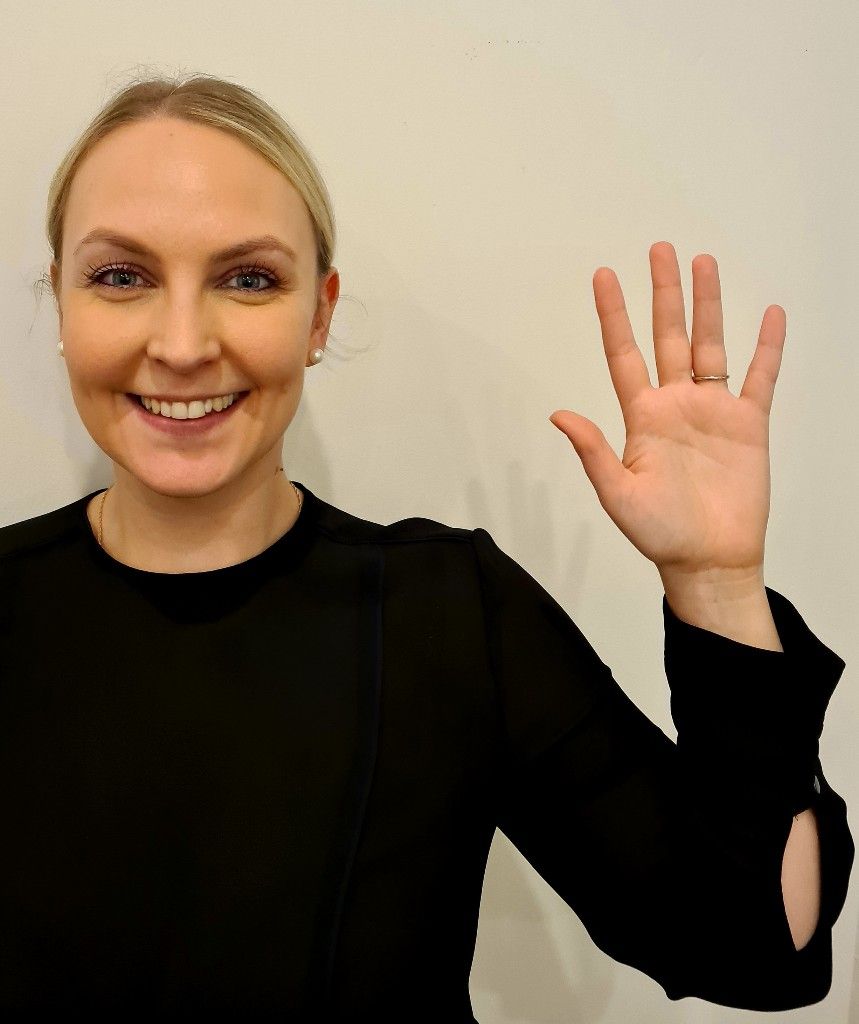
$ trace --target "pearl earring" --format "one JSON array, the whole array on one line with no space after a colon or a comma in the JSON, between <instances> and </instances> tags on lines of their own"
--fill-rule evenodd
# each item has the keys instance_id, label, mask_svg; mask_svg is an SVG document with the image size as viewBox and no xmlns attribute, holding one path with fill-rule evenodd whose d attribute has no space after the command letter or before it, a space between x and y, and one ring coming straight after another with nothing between
<instances>
[{"instance_id":1,"label":"pearl earring","mask_svg":"<svg viewBox=\"0 0 859 1024\"><path fill-rule=\"evenodd\" d=\"M60 356L64 357L63 344L62 340L60 340L57 346L57 350Z\"/></svg>"}]
</instances>

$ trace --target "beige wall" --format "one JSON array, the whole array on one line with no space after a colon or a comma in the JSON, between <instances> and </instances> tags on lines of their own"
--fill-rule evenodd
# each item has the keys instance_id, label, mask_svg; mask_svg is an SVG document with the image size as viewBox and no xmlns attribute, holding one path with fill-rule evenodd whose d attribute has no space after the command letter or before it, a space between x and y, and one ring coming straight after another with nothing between
<instances>
[{"instance_id":1,"label":"beige wall","mask_svg":"<svg viewBox=\"0 0 859 1024\"><path fill-rule=\"evenodd\" d=\"M856 45L859 17L855 4L620 2L273 2L1 2L0 83L2 87L0 337L0 524L30 518L111 482L110 465L78 421L56 344L56 317L48 297L37 310L29 284L48 266L43 221L47 182L68 145L105 98L137 68L221 74L261 92L291 122L318 160L334 199L341 238L335 260L343 280L329 359L307 373L304 398L284 442L286 472L338 506L381 523L418 514L463 527L483 526L561 602L641 709L674 738L663 666L659 575L605 515L572 447L546 417L568 407L597 422L620 454L624 427L606 366L590 280L597 266L610 265L620 278L639 345L656 381L650 318L649 245L665 238L677 248L691 325L691 259L706 251L720 262L731 391L738 395L767 305L777 302L787 312L787 340L771 418L772 504L765 581L793 601L817 635L849 663L829 709L820 749L827 777L853 810L859 803L855 752L857 636L856 447L857 366ZM574 915L499 832L488 867L471 989L476 1016L486 1024L772 1021L772 1015L729 1010L694 999L670 1004L654 981L602 954ZM835 979L827 1000L778 1020L848 1022L858 917L855 884L834 933Z\"/></svg>"}]
</instances>

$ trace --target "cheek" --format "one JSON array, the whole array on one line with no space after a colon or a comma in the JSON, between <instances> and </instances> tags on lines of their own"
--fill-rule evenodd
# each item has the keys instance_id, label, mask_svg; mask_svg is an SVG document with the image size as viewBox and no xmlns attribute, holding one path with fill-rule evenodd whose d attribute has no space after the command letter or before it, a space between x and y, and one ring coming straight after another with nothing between
<instances>
[{"instance_id":1,"label":"cheek","mask_svg":"<svg viewBox=\"0 0 859 1024\"><path fill-rule=\"evenodd\" d=\"M64 352L67 369L74 386L81 390L122 390L129 372L133 372L134 361L140 350L139 337L126 317L124 321L95 306L88 307L85 303L65 314L63 328Z\"/></svg>"},{"instance_id":2,"label":"cheek","mask_svg":"<svg viewBox=\"0 0 859 1024\"><path fill-rule=\"evenodd\" d=\"M102 400L106 393L125 392L131 372L126 364L117 357L117 353L109 353L101 347L83 344L73 347L70 355L66 344L66 359L68 376L71 389L78 401L89 401Z\"/></svg>"},{"instance_id":3,"label":"cheek","mask_svg":"<svg viewBox=\"0 0 859 1024\"><path fill-rule=\"evenodd\" d=\"M260 387L269 386L280 390L293 384L303 373L306 357L306 342L282 332L276 335L261 339L256 343L251 339L246 338L234 347L232 360L226 344L222 349L224 359L243 371Z\"/></svg>"}]
</instances>

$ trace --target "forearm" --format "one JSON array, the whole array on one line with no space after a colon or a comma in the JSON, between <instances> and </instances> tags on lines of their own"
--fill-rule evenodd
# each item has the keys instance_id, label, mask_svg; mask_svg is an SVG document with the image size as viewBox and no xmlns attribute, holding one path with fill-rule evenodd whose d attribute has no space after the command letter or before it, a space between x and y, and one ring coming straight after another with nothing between
<instances>
[{"instance_id":1,"label":"forearm","mask_svg":"<svg viewBox=\"0 0 859 1024\"><path fill-rule=\"evenodd\" d=\"M748 645L779 652L783 650L768 602L762 575L714 574L684 577L660 572L667 600L677 617L691 624ZM784 906L795 948L800 951L807 943L816 929L820 904L820 865L819 836L813 810L808 808L794 817L784 852L781 879Z\"/></svg>"}]
</instances>

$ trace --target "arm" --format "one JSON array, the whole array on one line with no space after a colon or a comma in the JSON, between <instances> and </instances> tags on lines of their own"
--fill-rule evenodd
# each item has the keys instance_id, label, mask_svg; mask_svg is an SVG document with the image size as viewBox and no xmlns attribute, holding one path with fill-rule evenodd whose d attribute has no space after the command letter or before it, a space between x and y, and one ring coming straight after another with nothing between
<instances>
[{"instance_id":1,"label":"arm","mask_svg":"<svg viewBox=\"0 0 859 1024\"><path fill-rule=\"evenodd\" d=\"M666 597L674 613L683 621L753 647L779 652L783 649L770 608L762 578L752 579L747 583L741 578L709 577L701 579L677 578L662 574ZM795 815L785 848L781 877L783 899L794 945L798 951L806 946L817 927L820 903L820 855L818 830L813 810L808 808Z\"/></svg>"},{"instance_id":2,"label":"arm","mask_svg":"<svg viewBox=\"0 0 859 1024\"><path fill-rule=\"evenodd\" d=\"M845 664L813 635L790 602L774 591L766 591L784 651L756 648L680 620L664 598L665 664L678 740L674 742L633 703L563 608L482 529L473 531L506 765L498 786L497 824L530 864L578 916L596 945L611 957L652 977L673 1001L692 995L724 1006L767 1011L791 1009L822 1000L832 984L831 929L844 904L854 851L843 799L829 787L817 756L825 709ZM819 919L810 941L800 950L786 912L781 877L794 815L812 806L819 832L821 892Z\"/></svg>"}]
</instances>

